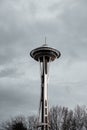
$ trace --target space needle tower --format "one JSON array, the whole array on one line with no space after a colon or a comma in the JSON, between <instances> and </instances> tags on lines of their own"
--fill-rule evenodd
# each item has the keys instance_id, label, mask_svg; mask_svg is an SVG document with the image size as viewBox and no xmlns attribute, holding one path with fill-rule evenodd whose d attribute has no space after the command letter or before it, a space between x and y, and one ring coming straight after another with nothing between
<instances>
[{"instance_id":1,"label":"space needle tower","mask_svg":"<svg viewBox=\"0 0 87 130\"><path fill-rule=\"evenodd\" d=\"M47 44L44 44L44 45L35 49L30 52L30 56L35 60L40 63L41 79L41 96L40 100L39 113L39 123L37 127L39 128L37 129L44 130L49 130L50 125L49 127L48 109L48 73L49 63L54 61L55 59L59 58L61 54L60 53L59 51L53 48L47 46Z\"/></svg>"}]
</instances>

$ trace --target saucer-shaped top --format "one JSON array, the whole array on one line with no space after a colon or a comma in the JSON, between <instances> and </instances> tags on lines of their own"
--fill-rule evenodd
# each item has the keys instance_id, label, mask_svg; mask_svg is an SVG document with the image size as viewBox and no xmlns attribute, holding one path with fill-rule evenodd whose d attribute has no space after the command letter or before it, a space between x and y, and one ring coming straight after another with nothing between
<instances>
[{"instance_id":1,"label":"saucer-shaped top","mask_svg":"<svg viewBox=\"0 0 87 130\"><path fill-rule=\"evenodd\" d=\"M45 59L49 62L50 61L54 61L55 59L60 57L61 53L57 50L53 48L49 47L45 44L44 45L35 49L30 52L30 56L36 60L36 61L40 61L43 62L43 57L45 57Z\"/></svg>"}]
</instances>

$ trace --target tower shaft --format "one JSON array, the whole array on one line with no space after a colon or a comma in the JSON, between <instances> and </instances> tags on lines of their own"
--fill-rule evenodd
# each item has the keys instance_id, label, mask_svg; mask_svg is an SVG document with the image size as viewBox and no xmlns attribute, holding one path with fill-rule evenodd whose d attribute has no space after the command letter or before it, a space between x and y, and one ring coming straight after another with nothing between
<instances>
[{"instance_id":1,"label":"tower shaft","mask_svg":"<svg viewBox=\"0 0 87 130\"><path fill-rule=\"evenodd\" d=\"M41 122L41 130L48 130L49 128L48 112L48 64L47 60L45 56L43 56L42 59L43 59L42 62L40 60L41 72L41 104L40 102L41 106L41 110L40 108L41 111L41 115L40 113L41 118L40 116Z\"/></svg>"}]
</instances>

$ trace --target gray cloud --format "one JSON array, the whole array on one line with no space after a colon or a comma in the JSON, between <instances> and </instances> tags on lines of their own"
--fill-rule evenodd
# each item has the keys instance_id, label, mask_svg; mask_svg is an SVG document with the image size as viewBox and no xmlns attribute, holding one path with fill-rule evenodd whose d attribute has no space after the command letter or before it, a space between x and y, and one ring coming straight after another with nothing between
<instances>
[{"instance_id":1,"label":"gray cloud","mask_svg":"<svg viewBox=\"0 0 87 130\"><path fill-rule=\"evenodd\" d=\"M24 73L19 73L17 72L17 68L6 68L2 70L1 70L0 74L0 78L7 77L18 77L18 76L23 74Z\"/></svg>"},{"instance_id":2,"label":"gray cloud","mask_svg":"<svg viewBox=\"0 0 87 130\"><path fill-rule=\"evenodd\" d=\"M86 104L86 100L87 68L87 50L86 52L87 44L87 15L86 17L87 7L86 9L87 4L86 0L60 0L51 1L49 0L45 1L45 0L40 1L36 0L33 2L30 0L11 0L5 1L7 0L1 0L0 3L0 120L9 118L9 116L14 116L21 113L28 114L37 113L39 98L40 87L39 66L37 62L30 58L29 54L32 49L41 45L44 43L44 37L47 36L47 43L52 46L61 51L61 58L52 63L50 67L49 91L49 98L51 106L56 104L70 106L68 107L73 107L77 104Z\"/></svg>"},{"instance_id":3,"label":"gray cloud","mask_svg":"<svg viewBox=\"0 0 87 130\"><path fill-rule=\"evenodd\" d=\"M12 82L6 83L2 83L4 84L0 85L0 118L1 116L0 121L1 119L4 120L2 119L6 120L6 119L11 117L9 116L15 116L21 114L26 114L26 113L31 115L31 111L33 115L33 110L36 114L38 112L36 111L38 106L39 94L40 93L36 93L38 92L34 90L35 83L32 83L30 80L29 83L16 83L18 82L14 83L13 82L11 83ZM34 109L35 107L36 109L36 110ZM16 81L15 79L14 82ZM32 91L33 89L34 91ZM36 83L37 85L37 82Z\"/></svg>"}]
</instances>

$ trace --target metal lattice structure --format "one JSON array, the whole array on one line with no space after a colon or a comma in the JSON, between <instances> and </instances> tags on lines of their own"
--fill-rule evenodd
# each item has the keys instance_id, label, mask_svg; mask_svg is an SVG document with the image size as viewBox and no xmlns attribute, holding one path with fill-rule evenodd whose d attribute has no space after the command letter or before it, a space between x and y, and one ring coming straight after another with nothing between
<instances>
[{"instance_id":1,"label":"metal lattice structure","mask_svg":"<svg viewBox=\"0 0 87 130\"><path fill-rule=\"evenodd\" d=\"M49 126L48 111L48 73L49 63L60 57L60 55L61 55L59 51L53 48L49 47L45 44L44 45L31 51L30 54L31 57L40 63L41 79L41 96L40 100L39 113L39 123L37 127L39 128L37 129L44 130L49 130Z\"/></svg>"}]
</instances>

